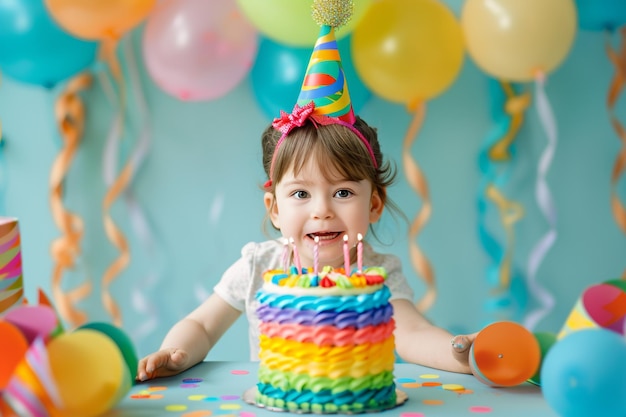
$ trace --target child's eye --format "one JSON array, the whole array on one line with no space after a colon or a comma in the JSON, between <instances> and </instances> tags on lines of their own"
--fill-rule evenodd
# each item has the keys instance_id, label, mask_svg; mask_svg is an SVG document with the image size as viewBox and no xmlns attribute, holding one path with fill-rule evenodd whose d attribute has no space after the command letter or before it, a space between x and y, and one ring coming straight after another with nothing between
<instances>
[{"instance_id":1,"label":"child's eye","mask_svg":"<svg viewBox=\"0 0 626 417\"><path fill-rule=\"evenodd\" d=\"M296 191L291 195L297 199L303 199L308 197L308 193L307 192L302 190L297 190L299 191Z\"/></svg>"},{"instance_id":2,"label":"child's eye","mask_svg":"<svg viewBox=\"0 0 626 417\"><path fill-rule=\"evenodd\" d=\"M335 194L336 197L339 198L347 198L351 196L352 194L352 192L346 189L339 189Z\"/></svg>"}]
</instances>

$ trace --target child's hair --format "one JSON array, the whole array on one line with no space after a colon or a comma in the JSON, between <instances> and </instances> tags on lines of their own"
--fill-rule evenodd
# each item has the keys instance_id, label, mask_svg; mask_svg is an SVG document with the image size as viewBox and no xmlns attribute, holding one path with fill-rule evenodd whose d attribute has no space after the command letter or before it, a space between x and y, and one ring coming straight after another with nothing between
<instances>
[{"instance_id":1,"label":"child's hair","mask_svg":"<svg viewBox=\"0 0 626 417\"><path fill-rule=\"evenodd\" d=\"M274 194L276 184L281 180L286 171L292 167L296 176L310 158L314 158L322 169L322 173L328 180L333 174L337 174L351 181L369 180L381 198L384 205L397 213L401 213L395 203L388 198L386 188L395 182L396 169L388 160L384 160L381 150L376 129L370 126L357 115L354 126L370 144L378 167L374 166L372 159L363 142L348 128L339 124L316 125L309 119L303 126L293 129L276 151L276 144L283 134L271 125L266 128L261 137L263 154L263 167L269 179L273 157L272 184L263 189ZM263 226L266 232L267 219L267 215Z\"/></svg>"}]
</instances>

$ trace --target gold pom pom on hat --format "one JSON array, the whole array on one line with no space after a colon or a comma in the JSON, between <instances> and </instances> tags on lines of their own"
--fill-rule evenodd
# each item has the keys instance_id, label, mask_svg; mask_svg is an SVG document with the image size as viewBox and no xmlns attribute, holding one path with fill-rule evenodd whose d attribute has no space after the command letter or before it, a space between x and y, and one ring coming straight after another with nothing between
<instances>
[{"instance_id":1,"label":"gold pom pom on hat","mask_svg":"<svg viewBox=\"0 0 626 417\"><path fill-rule=\"evenodd\" d=\"M314 0L312 7L313 8L312 15L314 21L321 26L330 26L336 29L348 23L352 16L353 12L353 0Z\"/></svg>"}]
</instances>

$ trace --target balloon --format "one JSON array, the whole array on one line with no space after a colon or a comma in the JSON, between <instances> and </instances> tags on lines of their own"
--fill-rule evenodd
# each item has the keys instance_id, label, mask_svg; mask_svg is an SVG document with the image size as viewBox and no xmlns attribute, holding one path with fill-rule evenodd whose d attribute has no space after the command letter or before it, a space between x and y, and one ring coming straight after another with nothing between
<instances>
[{"instance_id":1,"label":"balloon","mask_svg":"<svg viewBox=\"0 0 626 417\"><path fill-rule=\"evenodd\" d=\"M86 69L95 61L96 55L97 43L84 41L76 38L67 33L52 20L41 0L4 1L0 9L0 68L5 75L18 81L51 88L58 83Z\"/></svg>"},{"instance_id":2,"label":"balloon","mask_svg":"<svg viewBox=\"0 0 626 417\"><path fill-rule=\"evenodd\" d=\"M78 328L81 329L90 329L99 331L111 338L111 339L117 346L121 352L128 370L131 385L135 383L135 379L138 366L138 360L133 343L126 333L125 333L118 327L112 324L103 322L90 322Z\"/></svg>"},{"instance_id":3,"label":"balloon","mask_svg":"<svg viewBox=\"0 0 626 417\"><path fill-rule=\"evenodd\" d=\"M99 415L111 408L130 390L128 371L120 351L111 338L99 331L91 329L78 329L70 333L65 333L51 340L47 348L52 376L58 391L61 402L62 415L70 417L91 417Z\"/></svg>"},{"instance_id":4,"label":"balloon","mask_svg":"<svg viewBox=\"0 0 626 417\"><path fill-rule=\"evenodd\" d=\"M312 51L313 47L301 48L291 47L277 43L267 38L261 38L257 58L250 72L252 87L257 101L267 116L271 119L279 116L281 110L290 112L297 100ZM358 113L371 94L358 77L351 60L350 51L350 37L346 37L336 42L340 53L354 112Z\"/></svg>"},{"instance_id":5,"label":"balloon","mask_svg":"<svg viewBox=\"0 0 626 417\"><path fill-rule=\"evenodd\" d=\"M10 323L0 320L0 339L3 345L2 358L0 361L0 393L5 389L13 373L17 366L23 358L28 349L28 342L22 333L19 328Z\"/></svg>"},{"instance_id":6,"label":"balloon","mask_svg":"<svg viewBox=\"0 0 626 417\"><path fill-rule=\"evenodd\" d=\"M352 37L352 56L356 70L366 86L375 94L390 101L409 104L429 99L443 92L456 78L462 66L464 54L463 38L460 26L452 12L444 5L436 0L380 0L373 4L354 31Z\"/></svg>"},{"instance_id":7,"label":"balloon","mask_svg":"<svg viewBox=\"0 0 626 417\"><path fill-rule=\"evenodd\" d=\"M143 37L143 54L146 67L154 82L166 92L182 100L193 101L214 99L223 96L238 84L248 72L253 62L257 49L257 33L238 11L235 0L208 1L204 0L166 0L160 4L148 18Z\"/></svg>"},{"instance_id":8,"label":"balloon","mask_svg":"<svg viewBox=\"0 0 626 417\"><path fill-rule=\"evenodd\" d=\"M622 417L626 415L626 343L617 333L604 329L585 329L568 335L556 343L548 352L542 366L541 377L542 393L548 404L562 417L585 417L598 414L604 417Z\"/></svg>"},{"instance_id":9,"label":"balloon","mask_svg":"<svg viewBox=\"0 0 626 417\"><path fill-rule=\"evenodd\" d=\"M89 1L81 0L45 0L45 4L53 18L68 32L80 38L95 40L111 39L116 40L143 21L153 8L156 0L93 0Z\"/></svg>"},{"instance_id":10,"label":"balloon","mask_svg":"<svg viewBox=\"0 0 626 417\"><path fill-rule=\"evenodd\" d=\"M320 28L311 16L313 0L236 0L239 8L258 30L263 35L279 43L296 47L311 47L315 44ZM349 34L357 26L373 0L355 0L352 18L347 24L336 29L336 38L339 39Z\"/></svg>"},{"instance_id":11,"label":"balloon","mask_svg":"<svg viewBox=\"0 0 626 417\"><path fill-rule=\"evenodd\" d=\"M552 71L564 60L574 41L577 22L576 9L572 0L467 0L462 10L461 21L467 44L468 52L479 68L498 79L521 82L534 80L538 74L546 74Z\"/></svg>"},{"instance_id":12,"label":"balloon","mask_svg":"<svg viewBox=\"0 0 626 417\"><path fill-rule=\"evenodd\" d=\"M600 31L604 30L613 31L626 24L626 2L623 0L576 0L576 4L578 11L580 28L593 31Z\"/></svg>"},{"instance_id":13,"label":"balloon","mask_svg":"<svg viewBox=\"0 0 626 417\"><path fill-rule=\"evenodd\" d=\"M529 378L529 382L531 382L537 385L541 385L541 369L546 356L548 352L551 348L557 341L557 335L553 333L549 332L536 332L532 334L534 335L539 345L541 358L539 366L536 372Z\"/></svg>"}]
</instances>

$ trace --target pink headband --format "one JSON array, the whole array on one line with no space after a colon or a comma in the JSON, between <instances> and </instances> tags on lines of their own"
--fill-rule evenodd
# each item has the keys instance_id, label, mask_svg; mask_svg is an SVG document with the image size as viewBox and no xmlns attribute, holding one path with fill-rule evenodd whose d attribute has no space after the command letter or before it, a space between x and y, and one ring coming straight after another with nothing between
<instances>
[{"instance_id":1,"label":"pink headband","mask_svg":"<svg viewBox=\"0 0 626 417\"><path fill-rule=\"evenodd\" d=\"M301 107L297 104L294 106L291 115L281 110L280 118L274 119L272 126L282 134L275 147L270 167L269 178L264 185L265 188L271 187L274 168L274 164L277 152L280 146L294 127L301 127L310 119L315 126L322 125L338 124L346 127L356 134L365 146L370 156L375 168L379 168L373 151L370 144L358 129L356 129L353 125L338 118L322 115L314 115L315 103L312 101Z\"/></svg>"}]
</instances>

